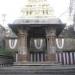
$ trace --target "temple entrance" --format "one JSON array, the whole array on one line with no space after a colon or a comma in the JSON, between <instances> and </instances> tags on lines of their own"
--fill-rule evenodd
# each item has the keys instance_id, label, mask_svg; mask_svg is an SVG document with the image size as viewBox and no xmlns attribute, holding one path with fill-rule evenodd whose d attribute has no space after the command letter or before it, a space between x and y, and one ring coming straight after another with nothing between
<instances>
[{"instance_id":1,"label":"temple entrance","mask_svg":"<svg viewBox=\"0 0 75 75\"><path fill-rule=\"evenodd\" d=\"M42 62L51 64L55 64L57 63L56 60L56 49L57 51L56 44L56 38L60 33L64 27L63 25L62 27L63 23L62 25L60 20L55 18L56 19L51 19L45 20L43 19L39 20L41 19L35 20L37 19L32 19L26 20L28 19L24 19L20 20L24 23L20 24L16 24L16 21L15 24L10 24L10 26L17 35L18 37L18 41L19 39L17 47L18 51L18 61L20 64L24 64L30 62L28 63L33 62L31 63L36 62Z\"/></svg>"},{"instance_id":2,"label":"temple entrance","mask_svg":"<svg viewBox=\"0 0 75 75\"><path fill-rule=\"evenodd\" d=\"M29 60L32 62L41 62L46 61L46 56L47 50L46 43L46 39L44 35L45 33L42 32L45 30L37 28L32 28L34 29L30 30L29 35L29 36L28 49L29 47L28 51L29 49L29 53L30 57L29 55ZM40 32L40 30L41 30L41 31Z\"/></svg>"},{"instance_id":3,"label":"temple entrance","mask_svg":"<svg viewBox=\"0 0 75 75\"><path fill-rule=\"evenodd\" d=\"M33 62L41 62L46 61L46 51L47 53L46 44L46 39L44 38L31 38L30 41L30 47L29 51L30 55L30 61Z\"/></svg>"}]
</instances>

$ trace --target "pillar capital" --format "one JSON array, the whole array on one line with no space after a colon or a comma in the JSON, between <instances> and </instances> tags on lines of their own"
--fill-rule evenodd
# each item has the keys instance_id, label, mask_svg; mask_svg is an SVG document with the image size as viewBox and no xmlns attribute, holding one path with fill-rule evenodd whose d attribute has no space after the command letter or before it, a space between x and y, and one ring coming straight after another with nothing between
<instances>
[{"instance_id":1,"label":"pillar capital","mask_svg":"<svg viewBox=\"0 0 75 75\"><path fill-rule=\"evenodd\" d=\"M55 38L56 34L56 29L52 28L46 28L46 37L50 37L54 36Z\"/></svg>"},{"instance_id":2,"label":"pillar capital","mask_svg":"<svg viewBox=\"0 0 75 75\"><path fill-rule=\"evenodd\" d=\"M19 30L18 32L18 36L27 36L28 35L28 31L26 30Z\"/></svg>"}]
</instances>

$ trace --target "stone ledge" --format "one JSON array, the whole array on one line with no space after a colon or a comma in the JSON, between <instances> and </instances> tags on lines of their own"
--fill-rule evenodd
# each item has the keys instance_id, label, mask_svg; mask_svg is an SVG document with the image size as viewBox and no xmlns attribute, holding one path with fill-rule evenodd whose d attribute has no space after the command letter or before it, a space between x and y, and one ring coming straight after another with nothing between
<instances>
[{"instance_id":1,"label":"stone ledge","mask_svg":"<svg viewBox=\"0 0 75 75\"><path fill-rule=\"evenodd\" d=\"M19 66L5 67L1 67L0 70L0 74L3 75L7 75L5 74L10 75L42 75L40 74L47 75L75 75L75 65L62 65L52 66L46 65L48 66L41 65L43 66L37 66L33 65L35 66Z\"/></svg>"}]
</instances>

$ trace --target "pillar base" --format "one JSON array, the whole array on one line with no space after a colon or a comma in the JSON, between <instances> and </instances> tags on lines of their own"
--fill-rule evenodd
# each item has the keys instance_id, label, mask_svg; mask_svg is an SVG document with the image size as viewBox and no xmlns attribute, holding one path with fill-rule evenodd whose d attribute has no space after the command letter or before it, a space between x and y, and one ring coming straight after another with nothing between
<instances>
[{"instance_id":1,"label":"pillar base","mask_svg":"<svg viewBox=\"0 0 75 75\"><path fill-rule=\"evenodd\" d=\"M24 54L18 54L18 62L22 63L26 63L28 60L28 55Z\"/></svg>"},{"instance_id":2,"label":"pillar base","mask_svg":"<svg viewBox=\"0 0 75 75\"><path fill-rule=\"evenodd\" d=\"M49 53L48 56L48 62L52 63L50 64L55 64L56 62L56 54L54 53Z\"/></svg>"}]
</instances>

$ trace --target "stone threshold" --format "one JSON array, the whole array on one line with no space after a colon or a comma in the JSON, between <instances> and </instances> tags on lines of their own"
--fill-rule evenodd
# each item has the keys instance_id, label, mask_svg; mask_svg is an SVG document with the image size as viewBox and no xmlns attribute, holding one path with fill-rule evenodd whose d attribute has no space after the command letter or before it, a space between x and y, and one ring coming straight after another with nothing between
<instances>
[{"instance_id":1,"label":"stone threshold","mask_svg":"<svg viewBox=\"0 0 75 75\"><path fill-rule=\"evenodd\" d=\"M12 65L19 66L45 66L49 65L50 66L61 65L61 63L48 62L14 62L14 64Z\"/></svg>"}]
</instances>

